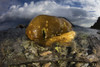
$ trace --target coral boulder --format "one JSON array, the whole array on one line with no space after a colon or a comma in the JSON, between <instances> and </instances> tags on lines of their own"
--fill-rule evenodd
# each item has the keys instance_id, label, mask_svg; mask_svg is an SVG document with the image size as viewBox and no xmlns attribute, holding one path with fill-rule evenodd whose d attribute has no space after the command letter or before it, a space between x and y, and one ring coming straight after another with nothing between
<instances>
[{"instance_id":1,"label":"coral boulder","mask_svg":"<svg viewBox=\"0 0 100 67\"><path fill-rule=\"evenodd\" d=\"M71 23L67 21L67 20L63 18L59 18L54 16L42 15L40 15L38 16L33 19L32 20L29 24L27 28L26 29L26 34L30 40L33 40L38 43L43 45L47 45L46 42L46 41L50 42L48 40L52 41L51 40L50 38L54 37L53 40L53 42L60 41L58 39L61 37L57 37L55 36L59 36L63 37L61 35L69 32L72 31L72 27ZM75 35L73 35L73 38L69 38L69 41L71 39L72 40L73 39ZM70 34L76 34L74 33L76 32L72 33ZM54 40L55 37L56 40ZM69 33L68 35L70 35ZM50 45L49 43L48 45Z\"/></svg>"}]
</instances>

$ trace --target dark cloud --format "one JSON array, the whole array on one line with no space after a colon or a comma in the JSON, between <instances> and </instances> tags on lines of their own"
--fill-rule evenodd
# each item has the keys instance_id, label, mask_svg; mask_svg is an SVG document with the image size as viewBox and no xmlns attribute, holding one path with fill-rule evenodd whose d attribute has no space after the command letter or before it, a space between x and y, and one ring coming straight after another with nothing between
<instances>
[{"instance_id":1,"label":"dark cloud","mask_svg":"<svg viewBox=\"0 0 100 67\"><path fill-rule=\"evenodd\" d=\"M3 12L4 13L8 11L10 6L13 5L15 5L22 4L16 0L0 0L0 16Z\"/></svg>"},{"instance_id":2,"label":"dark cloud","mask_svg":"<svg viewBox=\"0 0 100 67\"><path fill-rule=\"evenodd\" d=\"M1 21L0 24L0 30L5 30L11 28L15 28L20 24L22 24L26 26L31 20L32 19L27 18L29 19L25 18L21 18L17 17L16 18L10 17L6 17L5 20Z\"/></svg>"},{"instance_id":3,"label":"dark cloud","mask_svg":"<svg viewBox=\"0 0 100 67\"><path fill-rule=\"evenodd\" d=\"M86 5L88 5L88 6L86 6L82 8L83 7L72 6L68 5L68 3L72 5L78 4L82 6L83 6L84 1L83 3L83 1L79 1L79 3L75 3L74 0L63 0L66 4L67 5L58 4L63 2L60 2L60 0L58 2L60 3L55 2L57 1L55 0L56 1L52 0L47 1L49 0L46 1L42 1L34 2L33 1L28 4L29 3L24 3L22 7L22 5L12 5L7 12L1 15L0 18L1 22L0 20L0 28L3 29L3 28L7 29L13 27L15 27L19 24L28 24L31 19L38 15L43 14L57 16L59 16L67 18L74 24L82 26L87 27L91 26L96 20L97 15L95 10L92 10L95 12L90 12L90 9L88 10L87 11L89 5L87 3ZM19 1L17 0L16 2L18 3ZM9 2L11 0L7 1ZM92 2L94 2L93 0ZM2 1L3 3L3 0Z\"/></svg>"},{"instance_id":4,"label":"dark cloud","mask_svg":"<svg viewBox=\"0 0 100 67\"><path fill-rule=\"evenodd\" d=\"M74 18L75 16L77 17L81 16L79 17L87 17L87 11L83 10L84 9L80 9L72 8L74 9L70 9L73 13Z\"/></svg>"}]
</instances>

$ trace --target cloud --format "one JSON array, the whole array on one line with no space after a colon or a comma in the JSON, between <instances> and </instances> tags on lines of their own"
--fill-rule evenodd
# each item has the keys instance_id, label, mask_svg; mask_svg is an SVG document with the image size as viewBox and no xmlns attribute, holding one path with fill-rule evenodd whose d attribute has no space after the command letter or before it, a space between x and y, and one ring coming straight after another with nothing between
<instances>
[{"instance_id":1,"label":"cloud","mask_svg":"<svg viewBox=\"0 0 100 67\"><path fill-rule=\"evenodd\" d=\"M19 24L24 24L24 23L28 24L31 19L38 15L43 14L56 16L60 16L68 18L72 23L78 25L86 27L88 27L92 25L93 25L96 20L97 17L100 16L99 13L100 15L100 9L98 9L100 5L99 3L99 5L95 5L99 2L96 2L100 0L94 1L96 0L87 0L89 1L83 0L77 0L77 3L76 0L62 0L65 2L61 3L63 2L58 3L52 0L48 0L50 1L41 1L34 3L33 1L28 4L29 3L24 3L23 7L22 5L12 5L8 11L8 12L5 13L0 16L0 21L1 19L0 23L1 25L3 29L4 28L6 27L3 27L5 24L9 24L8 25L7 29L9 26L9 28L13 26L14 27ZM80 6L77 6L78 5Z\"/></svg>"},{"instance_id":2,"label":"cloud","mask_svg":"<svg viewBox=\"0 0 100 67\"><path fill-rule=\"evenodd\" d=\"M7 12L9 8L12 4L13 5L21 4L17 1L19 0L0 0L0 15L3 13Z\"/></svg>"},{"instance_id":3,"label":"cloud","mask_svg":"<svg viewBox=\"0 0 100 67\"><path fill-rule=\"evenodd\" d=\"M87 11L94 11L95 16L100 16L100 8L99 10L100 4L100 0L65 0L66 5L67 4L70 4L71 6L75 5L73 6L78 5L80 5L82 8L83 9ZM78 4L77 5L77 3L78 3Z\"/></svg>"}]
</instances>

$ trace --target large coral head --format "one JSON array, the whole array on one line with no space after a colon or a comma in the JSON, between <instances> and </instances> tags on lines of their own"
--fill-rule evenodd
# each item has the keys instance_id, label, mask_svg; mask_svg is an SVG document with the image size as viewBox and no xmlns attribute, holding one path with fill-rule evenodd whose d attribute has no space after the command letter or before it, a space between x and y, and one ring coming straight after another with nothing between
<instances>
[{"instance_id":1,"label":"large coral head","mask_svg":"<svg viewBox=\"0 0 100 67\"><path fill-rule=\"evenodd\" d=\"M71 22L69 22L63 18L59 18L54 16L42 15L40 15L38 16L33 19L32 20L29 24L27 28L26 29L26 35L27 35L29 39L33 40L39 43L39 44L46 45L47 42L45 41L47 41L51 38L54 37L56 38L56 36L60 36L65 33L67 33L71 31L72 31L72 25L69 23Z\"/></svg>"}]
</instances>

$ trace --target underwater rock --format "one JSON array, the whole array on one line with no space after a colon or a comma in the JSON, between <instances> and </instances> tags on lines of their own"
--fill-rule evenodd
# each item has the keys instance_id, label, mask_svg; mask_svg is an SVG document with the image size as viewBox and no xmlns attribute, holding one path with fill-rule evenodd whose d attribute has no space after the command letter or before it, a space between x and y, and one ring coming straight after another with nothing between
<instances>
[{"instance_id":1,"label":"underwater rock","mask_svg":"<svg viewBox=\"0 0 100 67\"><path fill-rule=\"evenodd\" d=\"M47 51L45 52L44 52L39 55L44 56L51 54L53 53L51 51Z\"/></svg>"},{"instance_id":2,"label":"underwater rock","mask_svg":"<svg viewBox=\"0 0 100 67\"><path fill-rule=\"evenodd\" d=\"M27 38L27 36L25 34L25 29L15 28L16 29L11 29L3 31L0 31L0 67L43 67L47 66L54 67L97 67L95 66L100 67L100 36L96 36L96 34L94 35L90 32L91 33L86 33L86 31L82 30L83 28L80 29L83 31L75 31L76 33L75 39L69 44L73 46L63 46L63 42L61 43L54 43L53 46L49 47L45 47L40 45L34 41L31 40ZM62 36L67 34L73 32L72 36L74 35L74 32L72 31L65 33L60 36ZM75 26L73 29L77 29ZM51 38L55 38L56 36L55 36ZM57 36L57 37L59 40L59 36ZM68 36L67 36L65 37L70 37Z\"/></svg>"},{"instance_id":3,"label":"underwater rock","mask_svg":"<svg viewBox=\"0 0 100 67\"><path fill-rule=\"evenodd\" d=\"M49 46L53 44L49 44L49 42L46 43L46 41L50 40L50 38L55 37L56 37L55 39L58 39L58 40L55 41L58 41L59 39L62 34L67 33L71 31L72 31L72 27L71 23L67 21L67 20L63 18L59 18L54 16L42 15L40 15L36 17L31 21L26 29L26 34L30 40L33 40L39 43L40 44L44 45L48 45ZM75 35L71 37L73 38L69 39L71 38L68 39L71 40L74 39ZM68 36L72 34L73 34L73 33L69 33L71 34L68 34ZM55 36L59 36L59 37L58 37ZM66 39L63 35L64 38L63 39L65 38ZM74 33L75 34L75 33L73 30ZM67 37L67 34L66 35Z\"/></svg>"},{"instance_id":4,"label":"underwater rock","mask_svg":"<svg viewBox=\"0 0 100 67\"><path fill-rule=\"evenodd\" d=\"M51 63L51 62L44 64L43 67L50 67Z\"/></svg>"}]
</instances>

